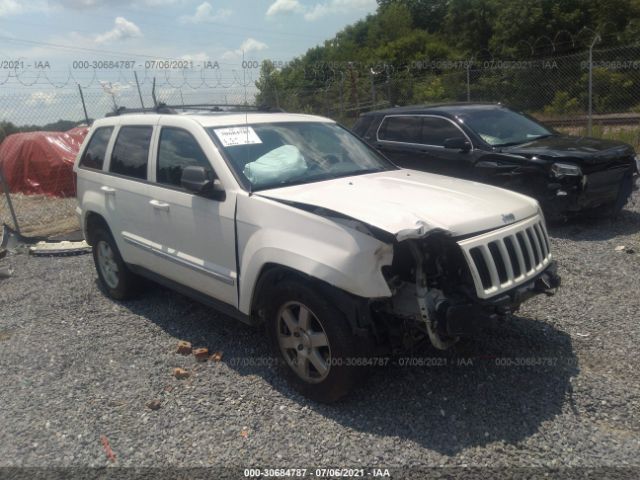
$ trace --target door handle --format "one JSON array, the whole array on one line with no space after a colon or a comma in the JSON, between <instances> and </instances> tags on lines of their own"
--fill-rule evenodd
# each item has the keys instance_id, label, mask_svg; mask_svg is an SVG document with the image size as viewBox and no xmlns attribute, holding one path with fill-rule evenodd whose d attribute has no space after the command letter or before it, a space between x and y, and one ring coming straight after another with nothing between
<instances>
[{"instance_id":1,"label":"door handle","mask_svg":"<svg viewBox=\"0 0 640 480\"><path fill-rule=\"evenodd\" d=\"M99 189L106 195L115 195L116 191L115 189L107 186L103 186Z\"/></svg>"},{"instance_id":2,"label":"door handle","mask_svg":"<svg viewBox=\"0 0 640 480\"><path fill-rule=\"evenodd\" d=\"M153 207L154 209L164 211L169 211L170 207L169 203L162 202L154 199L149 202Z\"/></svg>"}]
</instances>

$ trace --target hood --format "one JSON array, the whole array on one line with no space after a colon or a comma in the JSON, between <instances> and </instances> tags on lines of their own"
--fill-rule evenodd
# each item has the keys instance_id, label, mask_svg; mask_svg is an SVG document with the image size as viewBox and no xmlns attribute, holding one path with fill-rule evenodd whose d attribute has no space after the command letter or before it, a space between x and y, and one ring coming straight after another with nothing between
<instances>
[{"instance_id":1,"label":"hood","mask_svg":"<svg viewBox=\"0 0 640 480\"><path fill-rule=\"evenodd\" d=\"M635 152L630 145L617 141L584 137L555 135L550 137L544 138L523 144L501 148L503 152L521 155L529 157L536 156L549 159L570 159L578 163L597 164L628 156L630 161Z\"/></svg>"},{"instance_id":2,"label":"hood","mask_svg":"<svg viewBox=\"0 0 640 480\"><path fill-rule=\"evenodd\" d=\"M488 185L429 173L410 170L395 170L262 191L254 194L284 202L313 206L333 211L395 235L398 240L422 236L434 230L444 230L454 236L463 236L504 226L535 215L538 211L538 204L534 199L517 193Z\"/></svg>"}]
</instances>

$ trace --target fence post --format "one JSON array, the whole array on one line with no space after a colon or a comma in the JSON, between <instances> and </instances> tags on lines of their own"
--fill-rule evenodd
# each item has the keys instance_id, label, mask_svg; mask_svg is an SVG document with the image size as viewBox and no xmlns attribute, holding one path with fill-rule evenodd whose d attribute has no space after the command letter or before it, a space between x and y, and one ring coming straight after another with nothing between
<instances>
[{"instance_id":1,"label":"fence post","mask_svg":"<svg viewBox=\"0 0 640 480\"><path fill-rule=\"evenodd\" d=\"M353 64L349 62L349 76L351 91L351 100L355 105L354 116L356 119L359 115L359 104L357 82L357 75L353 68Z\"/></svg>"},{"instance_id":2,"label":"fence post","mask_svg":"<svg viewBox=\"0 0 640 480\"><path fill-rule=\"evenodd\" d=\"M340 118L342 121L342 119L344 115L344 91L343 93L344 87L344 71L341 70L340 73L341 73L340 88L339 92L340 112Z\"/></svg>"},{"instance_id":3,"label":"fence post","mask_svg":"<svg viewBox=\"0 0 640 480\"><path fill-rule=\"evenodd\" d=\"M78 87L80 95L82 105L87 126L89 126L89 119L84 98L82 89L80 84L78 82Z\"/></svg>"},{"instance_id":4,"label":"fence post","mask_svg":"<svg viewBox=\"0 0 640 480\"><path fill-rule=\"evenodd\" d=\"M371 102L375 109L376 101L377 101L376 97L375 76L375 75L372 69L370 72L371 93Z\"/></svg>"},{"instance_id":5,"label":"fence post","mask_svg":"<svg viewBox=\"0 0 640 480\"><path fill-rule=\"evenodd\" d=\"M9 191L9 189L3 177L1 169L0 170L0 186L5 194L11 216L14 224L15 230L20 235L20 230L19 225L15 211L13 207L12 202Z\"/></svg>"},{"instance_id":6,"label":"fence post","mask_svg":"<svg viewBox=\"0 0 640 480\"><path fill-rule=\"evenodd\" d=\"M593 84L592 73L593 75L593 49L596 43L600 40L600 36L596 33L592 42L590 45L588 55L589 56L588 63L588 69L589 67L588 76L588 121L587 136L592 136L592 112L593 94L592 90Z\"/></svg>"},{"instance_id":7,"label":"fence post","mask_svg":"<svg viewBox=\"0 0 640 480\"><path fill-rule=\"evenodd\" d=\"M138 78L137 73L134 69L134 75L136 83L138 93L141 104L142 109L144 109L145 108L142 95Z\"/></svg>"},{"instance_id":8,"label":"fence post","mask_svg":"<svg viewBox=\"0 0 640 480\"><path fill-rule=\"evenodd\" d=\"M470 62L468 64L467 62L466 74L467 103L471 101L470 84L470 70L471 62Z\"/></svg>"}]
</instances>

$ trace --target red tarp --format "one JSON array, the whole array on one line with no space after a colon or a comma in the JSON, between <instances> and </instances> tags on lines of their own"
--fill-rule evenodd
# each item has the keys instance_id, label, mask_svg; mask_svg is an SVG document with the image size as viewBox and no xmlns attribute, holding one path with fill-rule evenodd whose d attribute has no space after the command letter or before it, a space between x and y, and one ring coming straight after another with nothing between
<instances>
[{"instance_id":1,"label":"red tarp","mask_svg":"<svg viewBox=\"0 0 640 480\"><path fill-rule=\"evenodd\" d=\"M65 132L32 132L12 134L5 138L0 145L0 168L11 193L41 194L64 197L75 196L75 183L72 168L81 145L88 131L88 127L77 127Z\"/></svg>"}]
</instances>

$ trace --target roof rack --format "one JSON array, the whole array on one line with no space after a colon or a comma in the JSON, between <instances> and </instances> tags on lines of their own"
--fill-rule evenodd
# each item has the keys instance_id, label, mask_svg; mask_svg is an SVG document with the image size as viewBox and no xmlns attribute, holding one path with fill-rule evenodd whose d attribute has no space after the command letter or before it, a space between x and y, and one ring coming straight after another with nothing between
<instances>
[{"instance_id":1,"label":"roof rack","mask_svg":"<svg viewBox=\"0 0 640 480\"><path fill-rule=\"evenodd\" d=\"M107 117L117 116L126 114L145 113L176 114L181 110L196 110L212 112L248 112L252 111L257 112L285 112L282 109L270 107L265 105L261 106L257 106L234 104L200 104L178 105L169 105L162 103L158 103L158 105L150 108L134 108L120 107L106 114Z\"/></svg>"}]
</instances>

